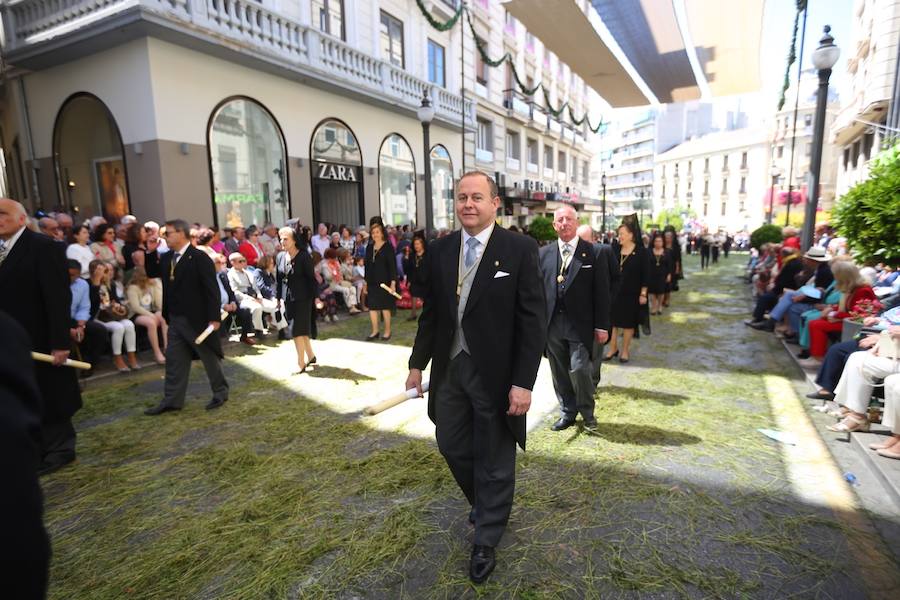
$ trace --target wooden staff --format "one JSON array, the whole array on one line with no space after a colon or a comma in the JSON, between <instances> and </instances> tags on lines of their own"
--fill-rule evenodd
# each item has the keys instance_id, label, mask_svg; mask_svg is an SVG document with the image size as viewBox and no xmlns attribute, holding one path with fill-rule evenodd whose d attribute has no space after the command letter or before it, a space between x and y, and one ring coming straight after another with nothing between
<instances>
[{"instance_id":1,"label":"wooden staff","mask_svg":"<svg viewBox=\"0 0 900 600\"><path fill-rule=\"evenodd\" d=\"M364 409L363 413L368 416L374 416L388 409L398 405L408 400L419 396L418 391L413 388L397 394ZM422 385L422 393L428 391L429 381L425 381Z\"/></svg>"},{"instance_id":2,"label":"wooden staff","mask_svg":"<svg viewBox=\"0 0 900 600\"><path fill-rule=\"evenodd\" d=\"M195 344L198 345L202 344L205 340L214 330L212 325L208 325L197 337L195 340ZM220 321L224 321L228 316L228 312L223 310L220 315Z\"/></svg>"},{"instance_id":3,"label":"wooden staff","mask_svg":"<svg viewBox=\"0 0 900 600\"><path fill-rule=\"evenodd\" d=\"M71 359L67 359L61 366L65 366L85 370L90 370L93 366L89 363ZM31 355L34 360L51 364L55 361L52 355L38 352L32 352Z\"/></svg>"},{"instance_id":4,"label":"wooden staff","mask_svg":"<svg viewBox=\"0 0 900 600\"><path fill-rule=\"evenodd\" d=\"M389 286L381 282L380 286L381 288L399 300L402 299L402 295L396 292Z\"/></svg>"}]
</instances>

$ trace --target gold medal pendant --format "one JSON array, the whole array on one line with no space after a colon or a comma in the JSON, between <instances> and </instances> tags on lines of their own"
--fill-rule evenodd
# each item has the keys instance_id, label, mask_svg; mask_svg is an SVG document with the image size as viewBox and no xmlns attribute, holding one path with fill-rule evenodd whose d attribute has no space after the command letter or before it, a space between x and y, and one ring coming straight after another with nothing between
<instances>
[{"instance_id":1,"label":"gold medal pendant","mask_svg":"<svg viewBox=\"0 0 900 600\"><path fill-rule=\"evenodd\" d=\"M558 275L557 280L558 283L562 283L565 281L565 277L562 275Z\"/></svg>"}]
</instances>

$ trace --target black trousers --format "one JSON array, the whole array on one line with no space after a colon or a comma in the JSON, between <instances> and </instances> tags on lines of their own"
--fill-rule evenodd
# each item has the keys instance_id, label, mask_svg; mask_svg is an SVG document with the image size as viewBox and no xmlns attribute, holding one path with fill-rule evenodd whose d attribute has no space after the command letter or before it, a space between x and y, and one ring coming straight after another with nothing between
<instances>
[{"instance_id":1,"label":"black trousers","mask_svg":"<svg viewBox=\"0 0 900 600\"><path fill-rule=\"evenodd\" d=\"M220 336L224 338L228 337L232 322L236 317L241 328L242 336L248 336L254 332L251 310L238 308L234 313L229 313L225 320L222 321L219 331Z\"/></svg>"},{"instance_id":2,"label":"black trousers","mask_svg":"<svg viewBox=\"0 0 900 600\"><path fill-rule=\"evenodd\" d=\"M41 432L42 439L41 448L41 462L47 464L68 462L75 458L76 438L76 433L70 417L62 420L42 423Z\"/></svg>"},{"instance_id":3,"label":"black trousers","mask_svg":"<svg viewBox=\"0 0 900 600\"><path fill-rule=\"evenodd\" d=\"M182 408L185 402L185 398L194 351L198 354L204 366L215 399L228 400L229 387L223 372L220 358L214 351L202 344L198 346L194 342L195 338L186 319L182 317L172 317L169 324L168 343L166 351L166 365L163 403L167 406Z\"/></svg>"},{"instance_id":4,"label":"black trousers","mask_svg":"<svg viewBox=\"0 0 900 600\"><path fill-rule=\"evenodd\" d=\"M705 269L708 268L710 259L710 248L707 246L701 246L700 250L701 260L701 269Z\"/></svg>"},{"instance_id":5,"label":"black trousers","mask_svg":"<svg viewBox=\"0 0 900 600\"><path fill-rule=\"evenodd\" d=\"M475 527L474 544L494 547L498 545L507 524L513 501L515 481L516 442L506 422L506 407L502 407L487 393L470 356L461 351L450 363L445 384L435 402L436 437L438 446L460 488L475 511Z\"/></svg>"},{"instance_id":6,"label":"black trousers","mask_svg":"<svg viewBox=\"0 0 900 600\"><path fill-rule=\"evenodd\" d=\"M594 420L594 391L596 386L590 352L582 342L573 339L565 322L567 318L565 314L556 314L551 320L547 338L547 350L554 388L560 407L560 417L573 421L579 413L585 421ZM599 380L599 369L597 369L597 380Z\"/></svg>"},{"instance_id":7,"label":"black trousers","mask_svg":"<svg viewBox=\"0 0 900 600\"><path fill-rule=\"evenodd\" d=\"M753 313L753 321L762 321L766 313L775 307L779 299L780 295L772 291L769 291L759 295Z\"/></svg>"},{"instance_id":8,"label":"black trousers","mask_svg":"<svg viewBox=\"0 0 900 600\"><path fill-rule=\"evenodd\" d=\"M828 348L822 364L818 372L815 382L824 389L830 392L834 392L842 374L846 363L850 355L859 350L859 343L855 340L847 340L849 341L834 344Z\"/></svg>"},{"instance_id":9,"label":"black trousers","mask_svg":"<svg viewBox=\"0 0 900 600\"><path fill-rule=\"evenodd\" d=\"M109 336L108 332L102 324L93 320L89 320L85 322L84 337L82 341L77 344L77 349L81 356L80 360L96 365L100 358L108 342ZM72 328L76 324L72 322Z\"/></svg>"}]
</instances>

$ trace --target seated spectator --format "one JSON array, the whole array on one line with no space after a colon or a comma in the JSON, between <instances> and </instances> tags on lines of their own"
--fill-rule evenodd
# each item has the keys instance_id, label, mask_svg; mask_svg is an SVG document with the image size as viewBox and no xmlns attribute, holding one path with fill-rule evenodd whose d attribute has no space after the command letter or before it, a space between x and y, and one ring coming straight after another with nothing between
<instances>
[{"instance_id":1,"label":"seated spectator","mask_svg":"<svg viewBox=\"0 0 900 600\"><path fill-rule=\"evenodd\" d=\"M796 228L791 226L785 226L782 230L783 241L781 246L786 247L793 248L799 251L801 247L801 241L798 235L800 231Z\"/></svg>"},{"instance_id":2,"label":"seated spectator","mask_svg":"<svg viewBox=\"0 0 900 600\"><path fill-rule=\"evenodd\" d=\"M369 310L366 304L367 294L368 290L365 278L365 257L354 256L347 260L352 260L353 264L351 276L350 280L357 289L357 293L361 310L365 311Z\"/></svg>"},{"instance_id":3,"label":"seated spectator","mask_svg":"<svg viewBox=\"0 0 900 600\"><path fill-rule=\"evenodd\" d=\"M340 241L340 246L351 254L354 252L356 245L355 239L350 230L346 225L341 225L339 229Z\"/></svg>"},{"instance_id":4,"label":"seated spectator","mask_svg":"<svg viewBox=\"0 0 900 600\"><path fill-rule=\"evenodd\" d=\"M120 249L115 243L116 236L115 231L111 226L105 223L100 223L95 228L93 234L93 242L90 247L93 253L95 258L111 264L125 265L125 260Z\"/></svg>"},{"instance_id":5,"label":"seated spectator","mask_svg":"<svg viewBox=\"0 0 900 600\"><path fill-rule=\"evenodd\" d=\"M198 230L197 239L197 245L196 247L204 252L212 259L219 253L213 246L216 235L212 229L203 227Z\"/></svg>"},{"instance_id":6,"label":"seated spectator","mask_svg":"<svg viewBox=\"0 0 900 600\"><path fill-rule=\"evenodd\" d=\"M160 227L158 223L154 221L149 221L144 224L144 227L147 233L147 239L148 247L155 248L159 255L165 254L168 250L167 244L164 238L164 236L160 235Z\"/></svg>"},{"instance_id":7,"label":"seated spectator","mask_svg":"<svg viewBox=\"0 0 900 600\"><path fill-rule=\"evenodd\" d=\"M856 352L850 355L835 390L835 402L841 407L842 421L827 428L832 431L844 433L856 431L868 431L870 425L867 411L871 398L873 388L877 381L897 372L895 360L879 355L877 347L870 350ZM892 326L888 331L893 341L900 339L900 326ZM896 434L897 430L892 429Z\"/></svg>"},{"instance_id":8,"label":"seated spectator","mask_svg":"<svg viewBox=\"0 0 900 600\"><path fill-rule=\"evenodd\" d=\"M260 257L266 255L259 243L260 233L256 226L252 225L245 230L246 240L242 241L237 251L244 256L246 260L246 264L255 265Z\"/></svg>"},{"instance_id":9,"label":"seated spectator","mask_svg":"<svg viewBox=\"0 0 900 600\"><path fill-rule=\"evenodd\" d=\"M239 307L238 302L228 280L227 259L222 255L216 255L213 259L216 269L217 280L219 288L221 309L228 315L222 321L219 331L221 337L227 338L232 324L236 318L242 332L240 342L251 346L257 343L250 335L254 333L251 311Z\"/></svg>"},{"instance_id":10,"label":"seated spectator","mask_svg":"<svg viewBox=\"0 0 900 600\"><path fill-rule=\"evenodd\" d=\"M38 222L39 231L43 234L57 241L66 242L64 234L57 221L50 217L46 216L39 219Z\"/></svg>"},{"instance_id":11,"label":"seated spectator","mask_svg":"<svg viewBox=\"0 0 900 600\"><path fill-rule=\"evenodd\" d=\"M890 429L892 436L883 442L870 444L870 448L876 451L879 456L894 459L900 459L900 374L895 373L886 377L884 381L884 390L885 398L882 424Z\"/></svg>"},{"instance_id":12,"label":"seated spectator","mask_svg":"<svg viewBox=\"0 0 900 600\"><path fill-rule=\"evenodd\" d=\"M330 237L330 241L329 248L336 250L341 248L341 238L339 232L333 232Z\"/></svg>"},{"instance_id":13,"label":"seated spectator","mask_svg":"<svg viewBox=\"0 0 900 600\"><path fill-rule=\"evenodd\" d=\"M112 280L113 266L98 258L90 264L90 287L91 315L92 319L101 324L111 336L111 344L114 363L119 372L123 373L140 369L136 356L136 336L133 322L128 319L128 309L122 304ZM128 358L128 367L122 357L123 342L126 347Z\"/></svg>"},{"instance_id":14,"label":"seated spectator","mask_svg":"<svg viewBox=\"0 0 900 600\"><path fill-rule=\"evenodd\" d=\"M801 278L810 275L804 285L815 288L819 293L819 297L808 297L796 290L786 289L774 308L770 311L768 319L761 325L752 325L750 326L761 330L772 331L785 319L790 308L795 305L799 304L801 308L805 305L808 307L824 297L825 291L832 283L834 278L824 249L817 247L811 247L803 257L804 273Z\"/></svg>"},{"instance_id":15,"label":"seated spectator","mask_svg":"<svg viewBox=\"0 0 900 600\"><path fill-rule=\"evenodd\" d=\"M153 351L157 364L165 364L165 349L167 345L167 338L168 326L162 315L162 280L148 278L145 268L138 266L133 269L131 280L126 290L127 298L133 321L146 329L149 342Z\"/></svg>"},{"instance_id":16,"label":"seated spectator","mask_svg":"<svg viewBox=\"0 0 900 600\"><path fill-rule=\"evenodd\" d=\"M873 284L873 290L879 298L900 292L900 272L890 265L884 265L881 271L877 276Z\"/></svg>"},{"instance_id":17,"label":"seated spectator","mask_svg":"<svg viewBox=\"0 0 900 600\"><path fill-rule=\"evenodd\" d=\"M257 339L264 335L263 314L274 315L278 308L278 303L273 300L268 300L263 297L257 285L255 276L246 270L247 260L241 253L234 253L229 257L232 267L228 272L228 280L238 302L239 307L250 311ZM275 327L280 327L281 323L275 323Z\"/></svg>"},{"instance_id":18,"label":"seated spectator","mask_svg":"<svg viewBox=\"0 0 900 600\"><path fill-rule=\"evenodd\" d=\"M326 322L331 321L335 322L338 320L337 313L337 303L335 295L329 284L324 278L321 273L320 265L323 262L322 255L316 251L312 251L311 257L317 288L317 295L314 304L317 314L323 317ZM318 336L314 334L310 336L314 338Z\"/></svg>"},{"instance_id":19,"label":"seated spectator","mask_svg":"<svg viewBox=\"0 0 900 600\"><path fill-rule=\"evenodd\" d=\"M827 349L829 333L842 331L842 320L851 316L851 312L856 310L863 301L875 301L875 297L871 287L860 276L858 267L850 261L839 261L834 264L833 269L835 280L835 288L842 293L840 302L836 305L826 306L822 311L823 316L809 323L810 358L801 359L800 364L805 367L819 367Z\"/></svg>"},{"instance_id":20,"label":"seated spectator","mask_svg":"<svg viewBox=\"0 0 900 600\"><path fill-rule=\"evenodd\" d=\"M71 243L67 246L66 253L67 258L78 261L81 266L81 277L85 279L89 278L89 266L91 261L95 258L94 253L88 245L90 238L90 232L87 224L81 224L73 229Z\"/></svg>"},{"instance_id":21,"label":"seated spectator","mask_svg":"<svg viewBox=\"0 0 900 600\"><path fill-rule=\"evenodd\" d=\"M265 255L269 257L274 257L281 249L280 241L278 235L278 227L271 223L267 223L264 227L259 239L259 243Z\"/></svg>"},{"instance_id":22,"label":"seated spectator","mask_svg":"<svg viewBox=\"0 0 900 600\"><path fill-rule=\"evenodd\" d=\"M70 290L72 295L71 312L70 335L78 354L84 360L94 365L98 362L104 346L107 335L106 328L91 319L90 285L81 276L81 266L77 260L68 259L68 270L70 281ZM94 369L80 372L82 377L88 377Z\"/></svg>"},{"instance_id":23,"label":"seated spectator","mask_svg":"<svg viewBox=\"0 0 900 600\"><path fill-rule=\"evenodd\" d=\"M366 248L369 242L369 236L367 231L362 227L357 233L355 243L354 258L365 258Z\"/></svg>"},{"instance_id":24,"label":"seated spectator","mask_svg":"<svg viewBox=\"0 0 900 600\"><path fill-rule=\"evenodd\" d=\"M348 307L350 314L355 314L360 312L357 306L358 302L356 288L351 282L344 279L341 268L341 264L337 257L337 250L334 248L328 248L324 254L324 260L319 263L318 268L324 280L332 291L343 296L344 304Z\"/></svg>"},{"instance_id":25,"label":"seated spectator","mask_svg":"<svg viewBox=\"0 0 900 600\"><path fill-rule=\"evenodd\" d=\"M793 289L797 288L795 279L800 273L803 267L799 250L791 247L783 247L782 252L782 266L774 281L766 291L758 297L753 313L753 320L744 321L746 325L756 328L761 328L766 325L765 314L775 307L785 289Z\"/></svg>"},{"instance_id":26,"label":"seated spectator","mask_svg":"<svg viewBox=\"0 0 900 600\"><path fill-rule=\"evenodd\" d=\"M274 258L272 256L264 255L257 261L256 268L254 275L257 287L264 299L272 300L276 300L276 290L277 278Z\"/></svg>"}]
</instances>

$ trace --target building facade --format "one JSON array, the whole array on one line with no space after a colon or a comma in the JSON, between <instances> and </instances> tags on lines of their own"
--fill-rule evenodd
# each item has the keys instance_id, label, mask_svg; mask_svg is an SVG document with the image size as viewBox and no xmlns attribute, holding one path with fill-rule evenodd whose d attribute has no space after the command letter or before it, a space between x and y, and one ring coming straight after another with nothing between
<instances>
[{"instance_id":1,"label":"building facade","mask_svg":"<svg viewBox=\"0 0 900 600\"><path fill-rule=\"evenodd\" d=\"M654 209L657 214L664 209L680 211L686 223L692 218L711 231L724 231L732 233L752 230L764 222L763 210L769 167L768 132L763 128L716 132L685 142L657 156L654 172Z\"/></svg>"},{"instance_id":2,"label":"building facade","mask_svg":"<svg viewBox=\"0 0 900 600\"><path fill-rule=\"evenodd\" d=\"M841 101L840 111L830 128L831 143L836 147L836 194L838 198L854 185L868 177L870 160L886 146L886 125L892 104L896 113L900 100L900 84L898 80L900 53L900 0L854 0L851 40L835 40L847 57L847 75L844 79L844 87L839 90Z\"/></svg>"},{"instance_id":3,"label":"building facade","mask_svg":"<svg viewBox=\"0 0 900 600\"><path fill-rule=\"evenodd\" d=\"M112 220L130 212L142 220L179 217L223 227L297 218L304 223L323 221L359 226L378 213L389 223L425 223L424 163L431 163L434 227L453 228L452 185L465 167L498 174L508 199L533 200L524 190L564 195L573 203L586 177L576 167L589 161L584 132L546 115L539 102L516 101L507 74L482 62L463 18L450 31L437 31L424 19L415 0L313 0L298 3L278 0L116 0L101 2L22 0L3 4L5 81L0 109L0 143L6 168L5 194L23 201L30 210L66 208L85 218L101 213ZM513 50L520 73L553 83L552 104L569 100L575 114L584 114L585 87L504 12L499 2L472 1L473 22L493 57ZM435 110L427 150L417 110L427 94ZM425 2L435 20L446 21L456 13L456 1Z\"/></svg>"}]
</instances>

